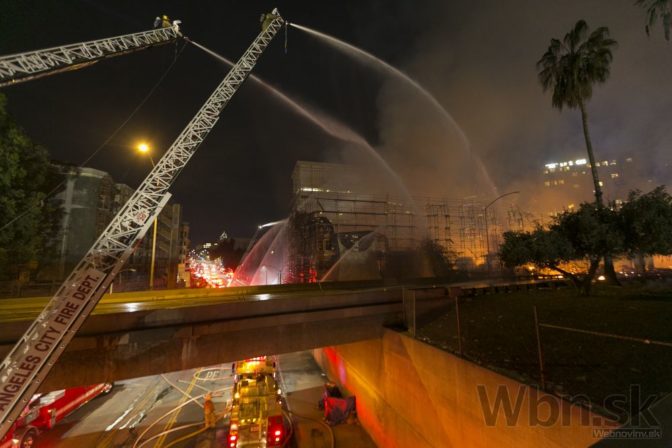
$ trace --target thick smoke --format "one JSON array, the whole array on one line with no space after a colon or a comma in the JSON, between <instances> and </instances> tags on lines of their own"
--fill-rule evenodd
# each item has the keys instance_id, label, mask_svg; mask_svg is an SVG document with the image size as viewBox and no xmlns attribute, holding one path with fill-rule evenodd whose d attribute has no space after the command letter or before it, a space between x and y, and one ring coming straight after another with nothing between
<instances>
[{"instance_id":1,"label":"thick smoke","mask_svg":"<svg viewBox=\"0 0 672 448\"><path fill-rule=\"evenodd\" d=\"M591 27L608 26L619 45L614 54L611 78L603 86L597 86L589 106L590 122L595 152L599 160L633 158L641 169L626 180L632 188L649 189L658 184L670 184L670 164L672 157L672 128L667 125L672 109L672 48L657 32L649 39L644 32L644 14L629 1L597 0L571 0L560 2L482 0L425 4L422 8L432 8L435 14L427 29L415 42L415 51L399 64L437 97L466 133L471 145L465 148L454 128L444 127L431 106L402 83L390 81L380 90L378 123L383 154L400 173L413 191L431 195L459 197L474 194L484 198L495 198L495 193L480 175L474 154L482 160L499 192L521 190L519 201L522 207L541 212L550 203L543 188L543 168L545 163L586 157L579 112L575 110L558 111L551 108L549 93L544 94L537 80L535 64L547 47L551 37L561 37L582 17ZM572 197L555 199L551 202L590 200L592 192L588 191Z\"/></svg>"}]
</instances>

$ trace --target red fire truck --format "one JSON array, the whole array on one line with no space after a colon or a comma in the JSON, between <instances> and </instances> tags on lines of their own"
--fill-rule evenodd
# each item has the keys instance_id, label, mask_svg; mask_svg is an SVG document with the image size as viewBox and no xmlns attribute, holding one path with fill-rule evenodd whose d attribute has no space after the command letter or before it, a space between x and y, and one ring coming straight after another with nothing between
<instances>
[{"instance_id":1,"label":"red fire truck","mask_svg":"<svg viewBox=\"0 0 672 448\"><path fill-rule=\"evenodd\" d=\"M276 368L274 359L266 357L259 357L237 362L234 366L235 380L233 391L233 400L230 417L230 427L228 437L228 448L244 448L281 447L286 445L290 437L290 427L288 421L285 417L281 404L281 390L276 379Z\"/></svg>"},{"instance_id":2,"label":"red fire truck","mask_svg":"<svg viewBox=\"0 0 672 448\"><path fill-rule=\"evenodd\" d=\"M0 441L0 448L22 448L37 447L37 438L40 433L50 429L69 414L99 395L108 393L113 385L109 383L101 383L96 385L75 387L43 394L34 395L15 423L6 435Z\"/></svg>"}]
</instances>

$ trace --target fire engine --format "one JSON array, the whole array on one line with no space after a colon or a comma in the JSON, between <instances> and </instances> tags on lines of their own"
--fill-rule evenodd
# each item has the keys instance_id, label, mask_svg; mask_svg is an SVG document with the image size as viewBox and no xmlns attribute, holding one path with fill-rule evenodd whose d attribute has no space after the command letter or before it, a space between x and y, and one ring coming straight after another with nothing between
<instances>
[{"instance_id":1,"label":"fire engine","mask_svg":"<svg viewBox=\"0 0 672 448\"><path fill-rule=\"evenodd\" d=\"M40 433L54 427L58 422L94 398L102 394L106 394L113 388L111 383L101 383L96 385L75 387L43 394L35 394L8 432L0 441L0 448L25 448L37 446L37 438Z\"/></svg>"},{"instance_id":2,"label":"fire engine","mask_svg":"<svg viewBox=\"0 0 672 448\"><path fill-rule=\"evenodd\" d=\"M230 417L230 427L227 442L229 448L242 448L281 447L286 445L290 438L290 426L282 407L282 392L276 378L276 363L273 358L262 356L241 361L234 364L233 368L235 372L232 403Z\"/></svg>"}]
</instances>

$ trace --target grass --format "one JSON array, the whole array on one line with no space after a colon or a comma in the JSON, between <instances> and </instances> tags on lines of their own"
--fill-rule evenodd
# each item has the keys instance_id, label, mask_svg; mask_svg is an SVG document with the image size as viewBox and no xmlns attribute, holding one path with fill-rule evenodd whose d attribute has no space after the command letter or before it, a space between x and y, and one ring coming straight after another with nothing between
<instances>
[{"instance_id":1,"label":"grass","mask_svg":"<svg viewBox=\"0 0 672 448\"><path fill-rule=\"evenodd\" d=\"M527 383L536 384L540 382L538 356L532 307L537 306L539 322L600 332L672 343L672 284L656 285L629 285L621 287L598 286L591 297L581 296L572 288L489 295L472 298L460 298L460 313L463 353L466 358ZM638 411L638 399L630 400L631 392L640 387L642 400L649 396L661 396L672 392L672 348L545 328L541 328L541 338L544 355L546 390L567 398L588 397L590 404L623 421ZM418 337L432 344L456 353L458 349L457 330L455 308L418 328ZM608 401L622 394L626 405Z\"/></svg>"}]
</instances>

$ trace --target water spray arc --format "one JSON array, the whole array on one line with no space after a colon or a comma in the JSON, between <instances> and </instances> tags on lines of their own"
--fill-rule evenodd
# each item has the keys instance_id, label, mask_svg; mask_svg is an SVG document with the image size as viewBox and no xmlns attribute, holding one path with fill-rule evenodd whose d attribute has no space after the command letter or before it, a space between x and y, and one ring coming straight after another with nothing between
<instances>
[{"instance_id":1,"label":"water spray arc","mask_svg":"<svg viewBox=\"0 0 672 448\"><path fill-rule=\"evenodd\" d=\"M251 75L250 79L270 93L289 107L296 113L307 120L330 136L345 142L351 143L364 150L376 161L395 182L398 186L403 197L409 204L413 204L413 199L408 189L400 177L391 167L383 157L360 135L346 125L331 117L324 117L322 113L310 110L308 106L301 104L296 100L288 96L255 75ZM229 65L233 65L233 62L223 56L200 44L191 40L186 40L193 45L219 60Z\"/></svg>"},{"instance_id":2,"label":"water spray arc","mask_svg":"<svg viewBox=\"0 0 672 448\"><path fill-rule=\"evenodd\" d=\"M400 177L380 154L360 135L346 125L331 117L325 117L324 113L312 110L307 106L288 96L255 75L250 75L250 79L257 85L264 89L301 117L305 119L331 137L344 142L352 144L362 150L378 164L382 167L385 172L396 184L400 194L410 207L415 209L414 201L408 189ZM238 268L236 277L237 282L241 282L240 274L248 276L248 281L252 284L267 284L268 267L275 264L268 261L272 255L284 254L283 248L277 247L282 245L282 240L286 235L287 221L277 222L281 227L275 232L270 232L261 237L253 246L257 247L249 247ZM233 65L232 61L199 43L187 38L186 41L218 60L228 65ZM256 252L266 245L268 245L267 253L263 254L252 274L248 272L255 263L253 259L260 256ZM273 268L277 271L276 275L278 283L282 283L282 269ZM265 272L261 272L262 267L266 268ZM269 237L273 240L268 244Z\"/></svg>"},{"instance_id":3,"label":"water spray arc","mask_svg":"<svg viewBox=\"0 0 672 448\"><path fill-rule=\"evenodd\" d=\"M353 54L367 61L372 62L397 78L402 80L406 83L411 86L427 100L439 114L446 123L457 131L458 135L464 146L473 156L479 170L488 183L493 193L498 194L498 191L481 160L471 152L471 144L464 132L442 105L438 101L437 99L418 82L400 70L377 57L363 50L337 38L302 25L292 23L287 24L292 27L305 32L331 44L336 48L347 53Z\"/></svg>"},{"instance_id":4,"label":"water spray arc","mask_svg":"<svg viewBox=\"0 0 672 448\"><path fill-rule=\"evenodd\" d=\"M315 126L329 136L339 140L365 152L394 182L402 199L409 207L414 215L422 221L424 215L402 179L377 150L372 147L367 140L345 124L314 110L285 94L254 75L251 80L299 116ZM417 82L401 71L367 52L335 38L303 26L295 24L289 24L295 28L320 38L336 48L365 61L395 79L401 80L404 84L413 88L409 91L418 93L423 100L429 103L444 125L441 129L442 135L446 135L445 131L454 132L459 139L460 147L469 150L470 144L465 134L436 98ZM286 221L281 227L263 237L254 248L249 248L247 256L241 263L242 271L248 271L248 281L258 284L268 283L276 270L281 271L277 266L279 254L285 252L279 247L285 245L287 237ZM483 165L479 159L469 152L472 161L482 177L494 192L496 189ZM195 46L221 62L231 65L231 61L197 42L189 41ZM335 270L354 249L349 248L319 280L328 280ZM417 228L427 228L427 223L423 221L424 225L416 223ZM253 258L257 260L254 267L249 265Z\"/></svg>"}]
</instances>

